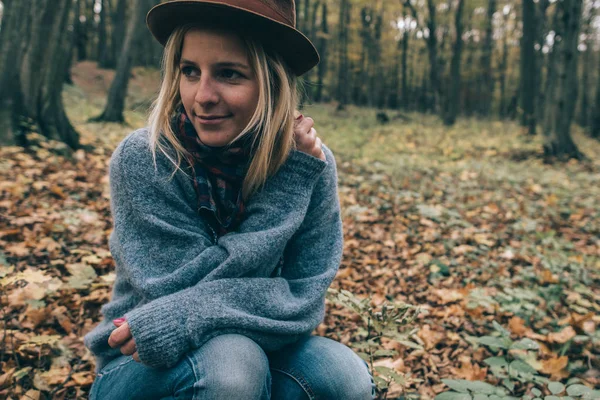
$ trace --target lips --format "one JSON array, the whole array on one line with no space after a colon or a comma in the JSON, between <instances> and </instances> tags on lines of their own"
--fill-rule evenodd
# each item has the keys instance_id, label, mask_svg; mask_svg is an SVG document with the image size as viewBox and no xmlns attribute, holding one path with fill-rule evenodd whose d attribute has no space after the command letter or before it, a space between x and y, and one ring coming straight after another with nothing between
<instances>
[{"instance_id":1,"label":"lips","mask_svg":"<svg viewBox=\"0 0 600 400\"><path fill-rule=\"evenodd\" d=\"M208 115L202 116L195 114L194 114L200 124L207 125L215 125L225 121L229 118L232 116L230 115L219 116L217 115Z\"/></svg>"},{"instance_id":2,"label":"lips","mask_svg":"<svg viewBox=\"0 0 600 400\"><path fill-rule=\"evenodd\" d=\"M231 116L232 115L199 115L194 113L194 115L198 118L205 120L215 120L227 118Z\"/></svg>"}]
</instances>

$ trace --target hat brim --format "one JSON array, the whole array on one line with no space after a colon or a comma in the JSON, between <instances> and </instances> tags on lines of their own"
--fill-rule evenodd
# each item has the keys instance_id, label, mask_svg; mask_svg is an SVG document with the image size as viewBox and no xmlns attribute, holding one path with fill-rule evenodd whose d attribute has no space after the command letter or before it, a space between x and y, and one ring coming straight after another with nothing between
<instances>
[{"instance_id":1,"label":"hat brim","mask_svg":"<svg viewBox=\"0 0 600 400\"><path fill-rule=\"evenodd\" d=\"M221 3L215 3L208 1L175 1L162 3L152 8L147 15L146 21L149 29L158 42L165 46L172 32L179 26L191 23L196 23L200 25L204 22L237 28L245 32L250 32L258 38L266 47L280 54L293 72L298 76L302 75L318 64L320 60L319 55L311 41L299 31L287 25L246 9Z\"/></svg>"}]
</instances>

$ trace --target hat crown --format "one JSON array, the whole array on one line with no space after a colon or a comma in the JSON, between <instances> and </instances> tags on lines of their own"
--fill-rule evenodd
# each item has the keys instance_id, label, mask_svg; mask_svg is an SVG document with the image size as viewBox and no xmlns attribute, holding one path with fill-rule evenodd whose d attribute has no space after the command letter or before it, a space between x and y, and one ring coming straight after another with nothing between
<instances>
[{"instance_id":1,"label":"hat crown","mask_svg":"<svg viewBox=\"0 0 600 400\"><path fill-rule=\"evenodd\" d=\"M295 12L296 14L295 6L295 2L292 0L258 0L277 13L284 20L281 22L284 22L291 26L295 27Z\"/></svg>"}]
</instances>

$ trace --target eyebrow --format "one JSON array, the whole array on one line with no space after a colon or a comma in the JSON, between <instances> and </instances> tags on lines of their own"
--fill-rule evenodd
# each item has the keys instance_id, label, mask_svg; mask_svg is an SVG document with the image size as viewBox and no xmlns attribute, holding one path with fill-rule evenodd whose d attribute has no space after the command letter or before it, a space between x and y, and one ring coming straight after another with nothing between
<instances>
[{"instance_id":1,"label":"eyebrow","mask_svg":"<svg viewBox=\"0 0 600 400\"><path fill-rule=\"evenodd\" d=\"M215 66L220 67L235 67L248 70L251 69L247 65L242 63L236 62L220 62L215 64ZM184 59L182 59L180 63L180 64L185 65L189 65L193 66L198 67L197 63L194 62L190 60Z\"/></svg>"}]
</instances>

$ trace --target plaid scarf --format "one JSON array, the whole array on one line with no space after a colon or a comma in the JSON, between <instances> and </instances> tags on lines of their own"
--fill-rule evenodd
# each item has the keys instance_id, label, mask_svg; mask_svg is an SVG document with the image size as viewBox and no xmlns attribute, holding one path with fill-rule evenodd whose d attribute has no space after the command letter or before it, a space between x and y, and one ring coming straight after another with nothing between
<instances>
[{"instance_id":1,"label":"plaid scarf","mask_svg":"<svg viewBox=\"0 0 600 400\"><path fill-rule=\"evenodd\" d=\"M206 145L201 142L193 125L186 113L184 108L181 104L176 111L171 121L172 129L184 147L191 154L192 158L187 160L192 168L194 186L197 196L197 203L198 213L206 217L211 225L217 232L221 236L234 230L243 218L245 208L242 196L242 185L247 172L250 161L251 148L250 135L245 136L249 139L237 141L233 146L214 147Z\"/></svg>"}]
</instances>

